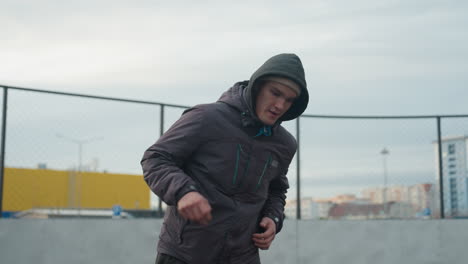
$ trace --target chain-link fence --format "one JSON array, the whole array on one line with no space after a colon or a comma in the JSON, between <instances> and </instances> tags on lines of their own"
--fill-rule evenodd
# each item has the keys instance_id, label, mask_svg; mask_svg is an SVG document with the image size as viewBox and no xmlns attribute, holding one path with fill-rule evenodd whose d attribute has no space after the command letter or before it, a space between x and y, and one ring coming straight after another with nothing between
<instances>
[{"instance_id":1,"label":"chain-link fence","mask_svg":"<svg viewBox=\"0 0 468 264\"><path fill-rule=\"evenodd\" d=\"M149 191L142 178L140 160L143 153L180 115L187 106L105 97L2 86L2 173L0 183L1 210L4 216L10 215L60 217L77 214L96 217L106 215L113 208L112 214L129 215L160 215L164 206ZM299 150L289 169L290 188L285 212L288 218L316 219L381 219L463 217L468 215L467 125L468 116L361 117L305 115L299 119L282 124L299 140ZM442 151L439 156L439 139ZM124 210L127 214L121 214L119 210ZM444 165L439 169L440 161ZM441 192L444 198L441 204Z\"/></svg>"}]
</instances>

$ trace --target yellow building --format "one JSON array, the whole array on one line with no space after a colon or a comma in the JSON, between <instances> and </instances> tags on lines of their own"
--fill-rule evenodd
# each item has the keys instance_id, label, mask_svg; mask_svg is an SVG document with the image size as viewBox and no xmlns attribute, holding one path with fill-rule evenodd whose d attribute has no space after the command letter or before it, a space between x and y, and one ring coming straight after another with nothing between
<instances>
[{"instance_id":1,"label":"yellow building","mask_svg":"<svg viewBox=\"0 0 468 264\"><path fill-rule=\"evenodd\" d=\"M76 208L109 209L115 205L119 205L124 209L150 209L150 192L141 175L135 175L89 172L64 171L44 169L31 169L5 168L4 180L3 203L3 211L22 211L35 208Z\"/></svg>"}]
</instances>

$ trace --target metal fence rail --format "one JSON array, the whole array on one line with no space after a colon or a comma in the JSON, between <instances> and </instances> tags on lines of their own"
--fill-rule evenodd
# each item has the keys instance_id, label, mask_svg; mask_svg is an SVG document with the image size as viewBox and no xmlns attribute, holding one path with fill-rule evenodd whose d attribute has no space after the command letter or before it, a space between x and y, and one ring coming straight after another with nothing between
<instances>
[{"instance_id":1,"label":"metal fence rail","mask_svg":"<svg viewBox=\"0 0 468 264\"><path fill-rule=\"evenodd\" d=\"M173 123L187 106L157 102L52 91L0 85L3 90L0 174L0 214L3 210L4 184L6 165L15 167L32 168L34 163L53 152L70 153L62 149L56 149L52 144L42 147L37 146L38 142L51 140L50 134L63 130L80 135L90 127L96 131L117 136L111 139L111 144L100 149L112 148L121 143L112 153L119 157L108 157L106 164L112 168L116 168L114 172L135 174L136 169L123 166L119 160L131 160L135 164L136 157L142 153L143 147L135 148L130 159L120 150L132 147L121 142L136 140L142 146L148 146L148 141L161 135L169 125ZM431 209L438 211L438 217L445 218L447 213L456 217L454 206L461 202L453 198L460 193L453 194L453 180L448 187L448 169L444 164L448 158L443 155L452 143L448 138L456 134L464 134L455 129L448 129L444 137L441 121L454 121L453 127L465 127L464 122L468 115L387 116L351 116L305 115L295 120L295 126L287 129L294 130L298 145L295 164L291 166L296 175L292 185L296 195L295 218L302 219L304 194L319 193L316 189L304 192L300 181L317 183L330 181L331 186L352 182L354 177L364 174L353 170L359 162L376 162L366 149L379 151L385 141L392 143L401 153L414 151L416 157L421 154L426 158L420 167L430 167L434 165L428 163L430 141L437 146L434 172L438 180L432 187L439 204ZM388 185L387 159L389 153L386 147L379 152L383 160L385 184L377 192L383 193L380 201L387 217L388 206L394 206L398 199L394 199L393 204L389 204L394 194L409 188ZM72 167L79 172L83 172L85 166L82 162L82 148L85 144L91 151L90 142L99 138L94 136L85 140L59 133L55 133L61 144L72 143L79 146L79 161ZM400 139L407 137L417 141L420 128L431 127L423 130L424 139L413 149L406 147L409 141ZM47 119L45 127L52 127L47 131L32 131L28 123L41 123L41 114L43 119ZM51 106L51 100L70 115L73 123L68 123L63 116L56 115L59 110ZM61 170L71 157L58 157L54 154L52 159ZM82 175L71 177L74 188L82 185L88 176ZM375 187L377 183L372 180L368 182L364 182L359 187ZM39 148L34 156L28 148L33 145ZM149 116L152 121L148 124L147 119L135 120L142 115ZM408 182L404 173L400 175L399 182ZM125 108L124 115L115 113L115 109ZM159 199L157 208L161 215L163 205ZM331 163L328 170L318 163ZM432 182L427 175L419 179L428 182ZM16 144L13 152L8 148L8 144ZM95 164L94 171L88 168L87 174L94 172L99 165ZM376 168L370 167L374 176L378 174ZM132 140L120 140L128 136L132 134ZM468 175L456 174L459 180ZM401 211L404 206L402 201L397 209ZM376 206L367 205L368 211ZM406 163L399 160L398 167ZM450 201L450 209L444 208ZM416 123L418 128L412 128ZM346 145L346 151L341 147ZM363 156L360 160L356 156ZM333 166L333 162L340 163ZM350 162L352 157L355 163ZM334 152L327 149L333 148ZM145 142L139 140L145 138Z\"/></svg>"}]
</instances>

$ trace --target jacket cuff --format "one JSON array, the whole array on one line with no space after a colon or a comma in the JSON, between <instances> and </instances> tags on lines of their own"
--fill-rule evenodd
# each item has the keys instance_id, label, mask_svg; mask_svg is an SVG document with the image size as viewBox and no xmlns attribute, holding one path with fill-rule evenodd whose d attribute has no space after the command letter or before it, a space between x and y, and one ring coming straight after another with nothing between
<instances>
[{"instance_id":1,"label":"jacket cuff","mask_svg":"<svg viewBox=\"0 0 468 264\"><path fill-rule=\"evenodd\" d=\"M264 216L267 217L273 220L276 225L276 234L280 232L282 228L282 222L283 220L279 217L272 214L268 214Z\"/></svg>"},{"instance_id":2,"label":"jacket cuff","mask_svg":"<svg viewBox=\"0 0 468 264\"><path fill-rule=\"evenodd\" d=\"M190 183L185 185L176 193L175 197L176 205L180 199L186 194L190 192L199 192L199 190L197 186L194 184Z\"/></svg>"}]
</instances>

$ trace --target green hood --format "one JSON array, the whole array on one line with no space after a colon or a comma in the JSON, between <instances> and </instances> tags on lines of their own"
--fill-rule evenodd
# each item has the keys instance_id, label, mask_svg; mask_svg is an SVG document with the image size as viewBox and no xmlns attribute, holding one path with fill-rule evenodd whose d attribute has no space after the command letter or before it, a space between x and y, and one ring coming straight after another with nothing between
<instances>
[{"instance_id":1,"label":"green hood","mask_svg":"<svg viewBox=\"0 0 468 264\"><path fill-rule=\"evenodd\" d=\"M266 76L275 76L284 77L294 81L301 87L301 93L290 108L280 119L280 121L286 121L294 119L300 116L304 112L307 107L309 99L305 77L304 69L298 56L294 54L279 54L269 59L259 68L252 75L244 94L247 103L251 109L252 113L255 113L255 96L258 92L257 81Z\"/></svg>"}]
</instances>

